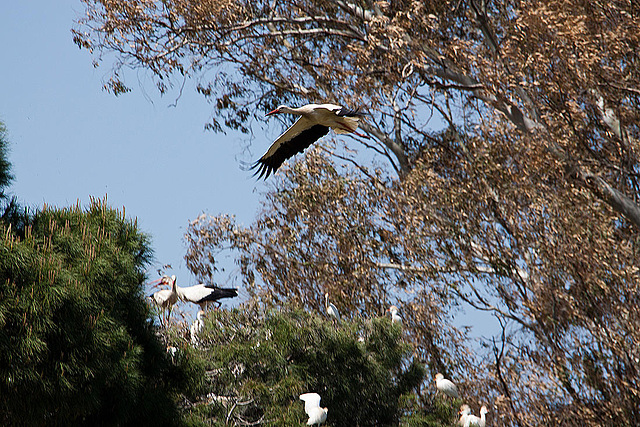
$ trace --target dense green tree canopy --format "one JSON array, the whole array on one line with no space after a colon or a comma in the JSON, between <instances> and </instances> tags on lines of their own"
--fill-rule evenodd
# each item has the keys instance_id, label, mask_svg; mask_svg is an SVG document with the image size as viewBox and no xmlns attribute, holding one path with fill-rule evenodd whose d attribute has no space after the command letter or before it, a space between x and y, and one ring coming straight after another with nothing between
<instances>
[{"instance_id":1,"label":"dense green tree canopy","mask_svg":"<svg viewBox=\"0 0 640 427\"><path fill-rule=\"evenodd\" d=\"M174 343L180 349L175 357L193 357L194 352L200 355L207 371L207 394L190 409L193 419L205 420L213 425L227 425L230 419L234 425L250 425L254 423L275 426L301 425L307 420L299 394L315 391L321 395L321 406L329 408L327 426L354 426L397 425L402 417L410 416L422 420L422 413L411 403L424 378L424 368L412 357L411 348L402 338L402 331L399 325L392 325L389 318L357 319L339 324L326 317L289 307L278 310L262 308L254 303L240 309L210 312L204 329L198 336L198 345L195 351L178 338ZM439 421L448 421L455 410L449 407L442 406ZM431 421L438 421L437 416L432 416Z\"/></svg>"},{"instance_id":2,"label":"dense green tree canopy","mask_svg":"<svg viewBox=\"0 0 640 427\"><path fill-rule=\"evenodd\" d=\"M146 235L120 213L108 207L104 201L93 200L87 210L78 206L62 209L46 207L33 215L22 236L14 235L9 224L0 224L0 416L3 424L52 425L176 424L179 415L171 394L181 379L180 371L169 362L148 318L150 314L143 297L144 268L151 254Z\"/></svg>"}]
</instances>

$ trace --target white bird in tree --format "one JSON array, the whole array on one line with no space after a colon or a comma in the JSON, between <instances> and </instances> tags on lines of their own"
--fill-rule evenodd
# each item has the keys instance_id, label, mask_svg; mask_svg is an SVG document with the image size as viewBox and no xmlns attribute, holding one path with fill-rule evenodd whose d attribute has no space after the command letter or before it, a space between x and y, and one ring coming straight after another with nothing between
<instances>
[{"instance_id":1,"label":"white bird in tree","mask_svg":"<svg viewBox=\"0 0 640 427\"><path fill-rule=\"evenodd\" d=\"M280 167L282 163L294 155L303 151L313 143L329 132L329 128L333 129L336 134L344 134L351 133L363 137L367 137L356 132L360 119L364 115L356 110L351 110L335 104L309 104L296 108L292 108L282 105L270 112L266 116L283 113L293 114L300 116L297 121L275 140L264 155L251 168L257 168L256 175L260 178L266 178Z\"/></svg>"},{"instance_id":2,"label":"white bird in tree","mask_svg":"<svg viewBox=\"0 0 640 427\"><path fill-rule=\"evenodd\" d=\"M315 393L306 393L299 396L299 398L305 402L305 412L308 416L307 425L319 425L325 422L327 417L328 408L320 408L320 402L321 398L319 394Z\"/></svg>"},{"instance_id":3,"label":"white bird in tree","mask_svg":"<svg viewBox=\"0 0 640 427\"><path fill-rule=\"evenodd\" d=\"M469 406L465 404L463 404L460 409L459 413L460 417L457 424L464 427L466 423L467 418L469 415L471 410Z\"/></svg>"},{"instance_id":4,"label":"white bird in tree","mask_svg":"<svg viewBox=\"0 0 640 427\"><path fill-rule=\"evenodd\" d=\"M190 302L199 305L201 310L205 310L210 303L217 302L219 305L218 299L237 297L237 289L233 288L220 288L214 285L199 284L188 287L184 287L176 286L176 292L180 300Z\"/></svg>"},{"instance_id":5,"label":"white bird in tree","mask_svg":"<svg viewBox=\"0 0 640 427\"><path fill-rule=\"evenodd\" d=\"M162 310L162 314L160 319L161 323L165 325L168 323L171 313L173 305L177 302L178 296L176 292L176 276L174 275L170 279L167 275L161 279L161 283L167 284L171 283L171 289L163 289L152 294L150 297L158 307ZM168 311L168 315L166 317L166 323L163 322L163 319L165 311Z\"/></svg>"},{"instance_id":6,"label":"white bird in tree","mask_svg":"<svg viewBox=\"0 0 640 427\"><path fill-rule=\"evenodd\" d=\"M458 390L456 386L453 382L449 380L444 378L444 377L441 373L437 373L434 379L435 381L437 390L451 397L455 398L459 398Z\"/></svg>"},{"instance_id":7,"label":"white bird in tree","mask_svg":"<svg viewBox=\"0 0 640 427\"><path fill-rule=\"evenodd\" d=\"M166 351L172 358L175 357L178 351L178 349L174 346L168 346L166 349Z\"/></svg>"},{"instance_id":8,"label":"white bird in tree","mask_svg":"<svg viewBox=\"0 0 640 427\"><path fill-rule=\"evenodd\" d=\"M325 306L327 313L329 316L335 318L339 323L341 319L339 311L335 305L329 302L329 294L325 292Z\"/></svg>"},{"instance_id":9,"label":"white bird in tree","mask_svg":"<svg viewBox=\"0 0 640 427\"><path fill-rule=\"evenodd\" d=\"M197 314L196 319L190 327L190 336L192 345L197 345L199 342L198 335L204 327L204 318L206 314L203 310L199 310Z\"/></svg>"},{"instance_id":10,"label":"white bird in tree","mask_svg":"<svg viewBox=\"0 0 640 427\"><path fill-rule=\"evenodd\" d=\"M387 311L390 312L391 316L392 323L398 323L402 326L402 319L400 315L398 313L398 309L395 305L391 305Z\"/></svg>"},{"instance_id":11,"label":"white bird in tree","mask_svg":"<svg viewBox=\"0 0 640 427\"><path fill-rule=\"evenodd\" d=\"M481 427L485 427L486 423L486 414L489 412L485 405L481 407L480 413L480 417L470 414L467 416L464 425L464 427L476 426Z\"/></svg>"}]
</instances>

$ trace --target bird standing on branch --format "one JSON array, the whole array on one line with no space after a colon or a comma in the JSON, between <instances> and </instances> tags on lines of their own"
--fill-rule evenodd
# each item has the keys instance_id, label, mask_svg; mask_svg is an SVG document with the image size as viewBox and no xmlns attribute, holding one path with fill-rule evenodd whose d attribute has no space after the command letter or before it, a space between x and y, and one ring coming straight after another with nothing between
<instances>
[{"instance_id":1,"label":"bird standing on branch","mask_svg":"<svg viewBox=\"0 0 640 427\"><path fill-rule=\"evenodd\" d=\"M352 133L358 136L367 137L356 132L360 118L364 115L356 110L351 110L335 104L308 104L301 107L293 108L283 105L266 114L267 116L284 113L292 114L300 116L297 121L275 140L264 155L253 165L252 169L257 168L256 175L260 178L266 178L280 167L284 161L296 154L302 152L313 143L329 132L329 128L333 129L336 134L343 134Z\"/></svg>"},{"instance_id":2,"label":"bird standing on branch","mask_svg":"<svg viewBox=\"0 0 640 427\"><path fill-rule=\"evenodd\" d=\"M204 327L204 319L202 318L206 316L205 311L201 310L197 314L196 319L190 327L190 337L192 346L198 345L199 341L198 335Z\"/></svg>"},{"instance_id":3,"label":"bird standing on branch","mask_svg":"<svg viewBox=\"0 0 640 427\"><path fill-rule=\"evenodd\" d=\"M305 402L305 411L309 418L306 424L308 425L312 425L316 424L319 425L325 422L327 417L328 408L323 408L319 407L321 398L319 394L315 393L306 393L299 396L299 398Z\"/></svg>"},{"instance_id":4,"label":"bird standing on branch","mask_svg":"<svg viewBox=\"0 0 640 427\"><path fill-rule=\"evenodd\" d=\"M398 309L395 305L391 305L387 311L391 314L391 317L392 323L398 323L402 326L402 319L400 315L398 313Z\"/></svg>"},{"instance_id":5,"label":"bird standing on branch","mask_svg":"<svg viewBox=\"0 0 640 427\"><path fill-rule=\"evenodd\" d=\"M176 292L176 276L174 275L171 277L165 276L161 279L161 283L166 284L171 283L171 289L164 289L156 292L149 296L162 311L160 321L162 325L166 325L169 320L173 305L177 302L178 296ZM168 314L166 317L166 324L163 320L164 314L168 309Z\"/></svg>"},{"instance_id":6,"label":"bird standing on branch","mask_svg":"<svg viewBox=\"0 0 640 427\"><path fill-rule=\"evenodd\" d=\"M325 306L327 313L330 317L332 317L337 320L338 324L340 321L340 315L338 310L336 306L328 301L329 297L329 293L325 293Z\"/></svg>"},{"instance_id":7,"label":"bird standing on branch","mask_svg":"<svg viewBox=\"0 0 640 427\"><path fill-rule=\"evenodd\" d=\"M451 397L455 398L459 398L458 390L456 386L453 382L449 380L444 378L444 377L441 373L437 373L434 379L435 381L437 390Z\"/></svg>"}]
</instances>

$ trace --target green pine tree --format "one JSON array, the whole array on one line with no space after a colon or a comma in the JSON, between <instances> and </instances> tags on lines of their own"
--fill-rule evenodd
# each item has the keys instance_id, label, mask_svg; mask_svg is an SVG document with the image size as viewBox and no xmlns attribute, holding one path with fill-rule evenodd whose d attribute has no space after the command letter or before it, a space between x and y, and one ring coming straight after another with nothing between
<instances>
[{"instance_id":1,"label":"green pine tree","mask_svg":"<svg viewBox=\"0 0 640 427\"><path fill-rule=\"evenodd\" d=\"M404 410L403 402L423 383L424 368L411 357L411 348L401 339L402 331L398 325L392 325L388 318L346 321L337 324L322 316L295 309L264 310L255 305L230 311L210 312L199 338L199 347L193 348L177 339L176 346L181 347L184 355L200 354L207 370L207 395L193 405L190 416L192 420L208 425L226 425L229 421L237 425L259 421L269 426L287 426L304 424L307 419L299 394L315 391L322 396L321 407L328 407L327 426L351 426L398 425Z\"/></svg>"},{"instance_id":2,"label":"green pine tree","mask_svg":"<svg viewBox=\"0 0 640 427\"><path fill-rule=\"evenodd\" d=\"M7 131L4 123L0 121L0 219L7 224L11 224L14 232L19 232L24 229L25 224L28 220L28 215L25 209L21 208L15 197L10 197L6 190L15 177L11 172L11 165L8 159L9 143L7 136Z\"/></svg>"},{"instance_id":3,"label":"green pine tree","mask_svg":"<svg viewBox=\"0 0 640 427\"><path fill-rule=\"evenodd\" d=\"M105 201L93 200L88 208L44 209L34 214L20 235L16 235L8 224L0 223L0 397L0 422L4 425L102 425L147 424L166 425L179 424L179 415L173 394L185 378L179 368L171 363L149 320L149 309L143 298L144 268L151 255L147 236L141 233L134 222L126 220L124 215L108 207Z\"/></svg>"},{"instance_id":4,"label":"green pine tree","mask_svg":"<svg viewBox=\"0 0 640 427\"><path fill-rule=\"evenodd\" d=\"M13 176L10 171L10 164L7 153L8 151L8 141L6 128L3 122L0 121L0 199L6 199L5 187L6 189L9 185L13 179Z\"/></svg>"}]
</instances>

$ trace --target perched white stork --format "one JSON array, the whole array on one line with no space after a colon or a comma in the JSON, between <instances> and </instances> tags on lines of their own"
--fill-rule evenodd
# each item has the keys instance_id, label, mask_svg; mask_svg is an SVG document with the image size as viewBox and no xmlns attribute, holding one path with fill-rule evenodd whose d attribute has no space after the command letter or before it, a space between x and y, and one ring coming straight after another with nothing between
<instances>
[{"instance_id":1,"label":"perched white stork","mask_svg":"<svg viewBox=\"0 0 640 427\"><path fill-rule=\"evenodd\" d=\"M456 386L453 382L449 380L444 378L444 377L441 373L437 373L434 379L435 381L437 390L442 392L447 395L454 398L459 398L458 390Z\"/></svg>"},{"instance_id":2,"label":"perched white stork","mask_svg":"<svg viewBox=\"0 0 640 427\"><path fill-rule=\"evenodd\" d=\"M402 319L400 315L398 313L398 309L395 305L391 305L387 311L390 312L391 316L392 323L399 323L402 327Z\"/></svg>"},{"instance_id":3,"label":"perched white stork","mask_svg":"<svg viewBox=\"0 0 640 427\"><path fill-rule=\"evenodd\" d=\"M283 113L293 114L300 116L297 121L275 140L264 155L251 168L257 168L255 175L266 178L280 167L284 161L296 154L300 153L320 138L328 133L331 127L336 134L353 133L362 137L367 137L356 132L360 118L364 115L356 110L351 110L335 104L308 104L297 108L293 108L283 105L266 114L266 116Z\"/></svg>"},{"instance_id":4,"label":"perched white stork","mask_svg":"<svg viewBox=\"0 0 640 427\"><path fill-rule=\"evenodd\" d=\"M166 284L170 282L171 284L171 289L163 289L153 293L150 297L154 302L162 311L162 316L167 309L169 314L166 317L166 322L168 323L172 309L173 305L177 302L178 296L176 292L176 277L174 274L171 278L167 277L168 276L163 277L161 282ZM163 318L161 315L161 324L163 324Z\"/></svg>"},{"instance_id":5,"label":"perched white stork","mask_svg":"<svg viewBox=\"0 0 640 427\"><path fill-rule=\"evenodd\" d=\"M305 412L308 416L307 425L319 425L325 422L327 417L328 408L320 408L320 402L321 398L319 394L315 393L306 393L299 396L299 398L305 402Z\"/></svg>"},{"instance_id":6,"label":"perched white stork","mask_svg":"<svg viewBox=\"0 0 640 427\"><path fill-rule=\"evenodd\" d=\"M480 413L480 417L470 414L466 418L464 423L464 427L476 426L481 427L485 427L486 423L486 413L489 412L485 405L481 407Z\"/></svg>"},{"instance_id":7,"label":"perched white stork","mask_svg":"<svg viewBox=\"0 0 640 427\"><path fill-rule=\"evenodd\" d=\"M460 417L457 423L460 426L464 427L466 424L467 417L469 416L471 410L469 406L465 404L463 404L460 408L459 415L460 413Z\"/></svg>"},{"instance_id":8,"label":"perched white stork","mask_svg":"<svg viewBox=\"0 0 640 427\"><path fill-rule=\"evenodd\" d=\"M327 313L329 316L335 318L339 323L341 319L340 314L336 306L328 301L329 297L329 293L325 293L325 306Z\"/></svg>"},{"instance_id":9,"label":"perched white stork","mask_svg":"<svg viewBox=\"0 0 640 427\"><path fill-rule=\"evenodd\" d=\"M233 288L220 288L214 285L199 284L188 287L181 287L177 286L176 289L177 294L180 300L190 302L199 305L201 310L205 310L210 303L217 302L219 299L236 297L238 296L237 289Z\"/></svg>"},{"instance_id":10,"label":"perched white stork","mask_svg":"<svg viewBox=\"0 0 640 427\"><path fill-rule=\"evenodd\" d=\"M190 327L190 334L191 344L195 346L199 343L198 335L204 327L204 321L203 317L207 316L203 310L199 310L197 314L196 319Z\"/></svg>"}]
</instances>

